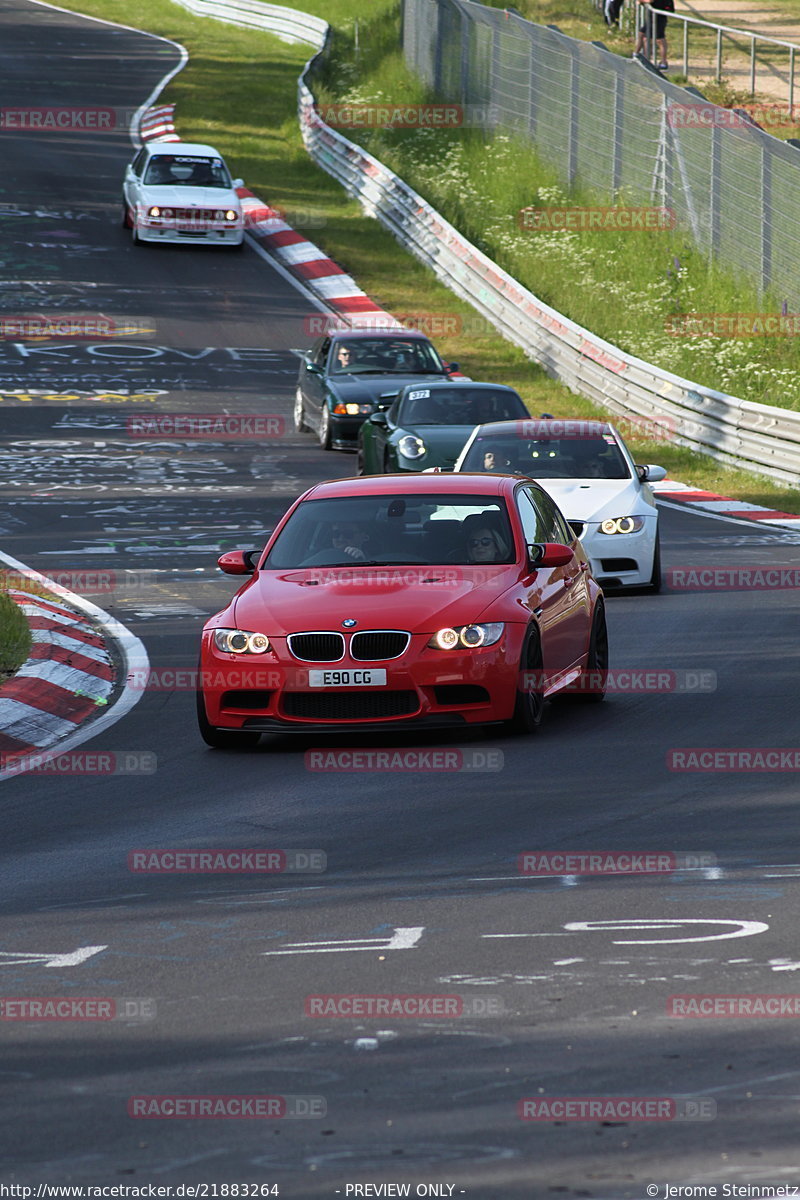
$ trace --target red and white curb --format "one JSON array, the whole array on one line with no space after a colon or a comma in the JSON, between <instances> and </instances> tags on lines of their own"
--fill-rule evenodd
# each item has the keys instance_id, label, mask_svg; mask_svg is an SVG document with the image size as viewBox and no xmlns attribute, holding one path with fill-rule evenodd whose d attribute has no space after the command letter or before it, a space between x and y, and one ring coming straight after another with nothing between
<instances>
[{"instance_id":1,"label":"red and white curb","mask_svg":"<svg viewBox=\"0 0 800 1200\"><path fill-rule=\"evenodd\" d=\"M161 141L175 142L180 140L174 125L175 104L168 104L151 107L141 115L139 122L139 131L142 142Z\"/></svg>"},{"instance_id":2,"label":"red and white curb","mask_svg":"<svg viewBox=\"0 0 800 1200\"><path fill-rule=\"evenodd\" d=\"M323 251L286 223L280 211L272 208L257 197L245 186L237 190L241 199L246 229L252 238L341 319L342 327L393 328L404 328L397 319L377 305L357 284L351 277Z\"/></svg>"},{"instance_id":3,"label":"red and white curb","mask_svg":"<svg viewBox=\"0 0 800 1200\"><path fill-rule=\"evenodd\" d=\"M0 765L10 759L10 766L0 770L0 779L17 776L30 755L40 762L43 754L55 745L59 754L93 737L115 723L138 702L144 692L130 683L150 668L144 644L110 614L1 552L0 561L14 573L14 584L7 593L20 606L27 619L33 643L30 656L16 674L0 688ZM115 688L116 669L109 648L112 643L121 667ZM36 583L46 596L25 586L26 579Z\"/></svg>"},{"instance_id":4,"label":"red and white curb","mask_svg":"<svg viewBox=\"0 0 800 1200\"><path fill-rule=\"evenodd\" d=\"M727 518L779 526L788 530L800 530L800 515L788 513L778 510L766 509L758 505L694 488L674 480L667 479L650 485L657 498L706 513Z\"/></svg>"}]
</instances>

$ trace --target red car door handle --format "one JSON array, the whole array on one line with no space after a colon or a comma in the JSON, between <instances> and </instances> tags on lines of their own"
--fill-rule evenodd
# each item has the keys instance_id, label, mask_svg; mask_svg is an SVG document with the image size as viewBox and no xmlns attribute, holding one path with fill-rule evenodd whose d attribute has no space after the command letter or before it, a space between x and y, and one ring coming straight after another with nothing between
<instances>
[{"instance_id":1,"label":"red car door handle","mask_svg":"<svg viewBox=\"0 0 800 1200\"><path fill-rule=\"evenodd\" d=\"M573 574L564 578L564 587L570 587L579 579L581 574L587 572L589 568L589 564L585 561L581 561L579 565L579 569Z\"/></svg>"}]
</instances>

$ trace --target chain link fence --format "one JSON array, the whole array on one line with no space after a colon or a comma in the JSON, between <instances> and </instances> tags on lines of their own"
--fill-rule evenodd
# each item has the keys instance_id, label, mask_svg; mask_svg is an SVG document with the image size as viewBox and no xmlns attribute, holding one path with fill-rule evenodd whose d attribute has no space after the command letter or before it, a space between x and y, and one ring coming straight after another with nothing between
<instances>
[{"instance_id":1,"label":"chain link fence","mask_svg":"<svg viewBox=\"0 0 800 1200\"><path fill-rule=\"evenodd\" d=\"M403 0L403 46L406 62L441 98L483 114L482 127L513 132L529 138L542 158L559 170L565 183L585 185L608 197L630 203L663 205L674 210L679 226L689 231L697 245L725 268L750 277L762 294L768 290L792 312L800 311L800 148L772 137L739 113L713 105L696 92L671 84L641 60L622 59L597 43L585 43L528 21L511 10L487 8L470 0Z\"/></svg>"}]
</instances>

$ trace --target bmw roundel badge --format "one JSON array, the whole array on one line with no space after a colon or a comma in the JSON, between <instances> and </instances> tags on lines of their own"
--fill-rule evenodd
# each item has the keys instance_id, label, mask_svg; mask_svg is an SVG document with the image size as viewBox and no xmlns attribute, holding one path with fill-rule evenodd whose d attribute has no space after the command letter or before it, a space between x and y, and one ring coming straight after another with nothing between
<instances>
[{"instance_id":1,"label":"bmw roundel badge","mask_svg":"<svg viewBox=\"0 0 800 1200\"><path fill-rule=\"evenodd\" d=\"M342 621L342 626L348 629L352 628L357 625L357 620L352 618L347 618Z\"/></svg>"}]
</instances>

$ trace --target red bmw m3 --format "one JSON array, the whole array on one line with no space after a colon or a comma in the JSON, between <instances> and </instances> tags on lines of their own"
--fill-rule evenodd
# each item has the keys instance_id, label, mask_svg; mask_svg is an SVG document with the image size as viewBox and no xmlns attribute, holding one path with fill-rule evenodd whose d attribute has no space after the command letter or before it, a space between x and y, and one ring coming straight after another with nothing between
<instances>
[{"instance_id":1,"label":"red bmw m3","mask_svg":"<svg viewBox=\"0 0 800 1200\"><path fill-rule=\"evenodd\" d=\"M602 699L609 656L603 596L579 543L553 501L535 482L506 475L422 475L361 477L314 485L291 506L261 551L232 551L218 559L223 572L250 576L225 609L207 622L202 635L198 704L200 732L207 745L223 749L254 745L263 733L412 730L503 723L524 734L534 731L541 721L545 700L567 690L586 699Z\"/></svg>"}]
</instances>

